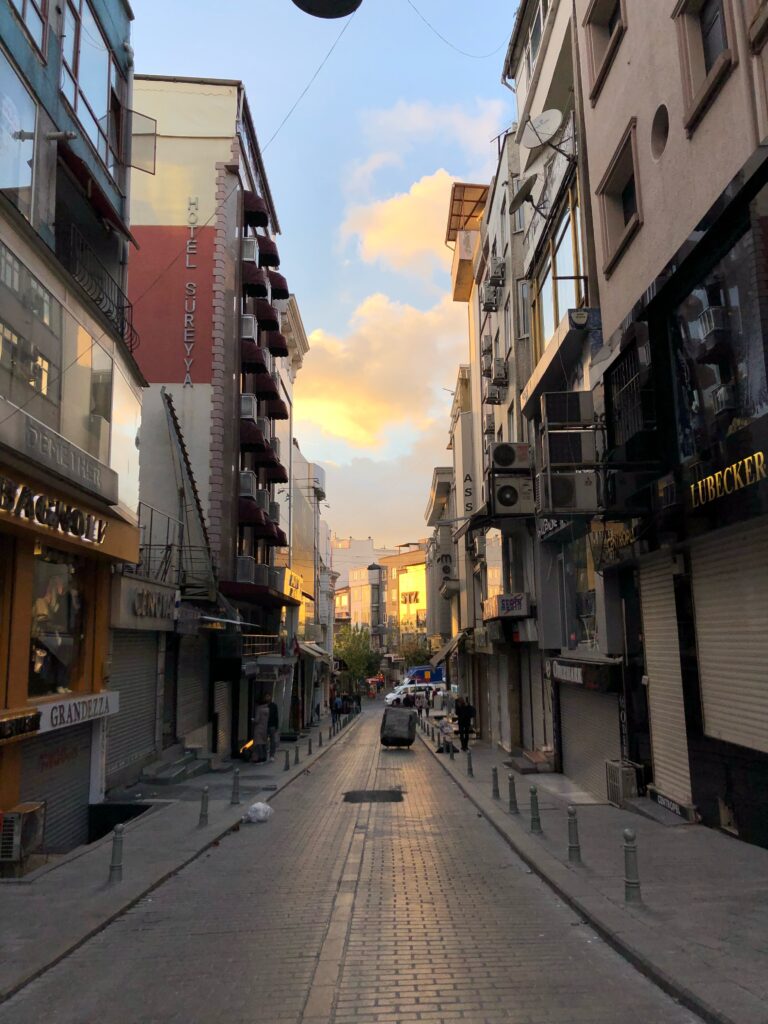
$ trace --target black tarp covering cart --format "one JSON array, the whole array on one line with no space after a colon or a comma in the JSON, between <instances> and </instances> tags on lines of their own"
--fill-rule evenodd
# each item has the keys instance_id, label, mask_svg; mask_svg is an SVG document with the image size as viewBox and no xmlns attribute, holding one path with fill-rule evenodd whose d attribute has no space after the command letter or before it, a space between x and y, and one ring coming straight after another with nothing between
<instances>
[{"instance_id":1,"label":"black tarp covering cart","mask_svg":"<svg viewBox=\"0 0 768 1024\"><path fill-rule=\"evenodd\" d=\"M415 742L417 713L413 709L397 707L387 707L383 714L380 732L381 744L385 746L409 747Z\"/></svg>"}]
</instances>

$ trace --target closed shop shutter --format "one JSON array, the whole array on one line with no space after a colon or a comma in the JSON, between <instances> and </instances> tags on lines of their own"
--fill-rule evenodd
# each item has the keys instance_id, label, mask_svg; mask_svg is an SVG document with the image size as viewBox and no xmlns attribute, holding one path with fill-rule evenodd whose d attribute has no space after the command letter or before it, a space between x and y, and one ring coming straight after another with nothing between
<instances>
[{"instance_id":1,"label":"closed shop shutter","mask_svg":"<svg viewBox=\"0 0 768 1024\"><path fill-rule=\"evenodd\" d=\"M768 752L768 585L768 525L764 522L724 533L720 531L691 546L691 562L701 694L706 735L761 751Z\"/></svg>"},{"instance_id":2,"label":"closed shop shutter","mask_svg":"<svg viewBox=\"0 0 768 1024\"><path fill-rule=\"evenodd\" d=\"M180 639L178 658L177 692L178 696L177 733L180 739L197 729L207 724L209 720L209 658L207 638L185 636Z\"/></svg>"},{"instance_id":3,"label":"closed shop shutter","mask_svg":"<svg viewBox=\"0 0 768 1024\"><path fill-rule=\"evenodd\" d=\"M73 727L54 731L22 744L22 759L20 797L21 801L46 801L44 847L45 852L65 852L88 841L92 725L87 723Z\"/></svg>"},{"instance_id":4,"label":"closed shop shutter","mask_svg":"<svg viewBox=\"0 0 768 1024\"><path fill-rule=\"evenodd\" d=\"M511 746L510 703L510 689L512 684L510 678L510 664L511 660L506 653L499 653L497 660L497 682L499 697L499 742L503 749L509 751Z\"/></svg>"},{"instance_id":5,"label":"closed shop shutter","mask_svg":"<svg viewBox=\"0 0 768 1024\"><path fill-rule=\"evenodd\" d=\"M528 750L540 749L552 743L553 734L552 717L551 683L542 676L540 652L530 645L522 645L520 649L522 704L522 732L524 748Z\"/></svg>"},{"instance_id":6,"label":"closed shop shutter","mask_svg":"<svg viewBox=\"0 0 768 1024\"><path fill-rule=\"evenodd\" d=\"M132 631L114 631L112 638L112 669L110 677L110 688L120 692L120 711L109 719L107 737L107 781L109 785L110 775L152 754L156 747L158 653L158 638L156 632Z\"/></svg>"},{"instance_id":7,"label":"closed shop shutter","mask_svg":"<svg viewBox=\"0 0 768 1024\"><path fill-rule=\"evenodd\" d=\"M654 777L654 787L661 793L683 804L691 804L691 785L683 699L678 630L671 561L668 555L661 555L640 563L640 581L644 643L645 647Z\"/></svg>"},{"instance_id":8,"label":"closed shop shutter","mask_svg":"<svg viewBox=\"0 0 768 1024\"><path fill-rule=\"evenodd\" d=\"M605 761L620 758L620 735L617 697L613 694L603 694L584 690L562 683L559 688L560 698L563 773L589 792L603 799L607 798Z\"/></svg>"},{"instance_id":9,"label":"closed shop shutter","mask_svg":"<svg viewBox=\"0 0 768 1024\"><path fill-rule=\"evenodd\" d=\"M214 709L217 721L216 742L216 752L223 757L229 757L231 753L232 685L229 681L217 680L214 685Z\"/></svg>"}]
</instances>

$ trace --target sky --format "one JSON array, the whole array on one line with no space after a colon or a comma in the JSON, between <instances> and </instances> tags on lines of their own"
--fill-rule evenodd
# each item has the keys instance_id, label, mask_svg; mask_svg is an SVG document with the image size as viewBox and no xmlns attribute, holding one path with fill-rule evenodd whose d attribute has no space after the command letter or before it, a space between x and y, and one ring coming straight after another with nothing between
<instances>
[{"instance_id":1,"label":"sky","mask_svg":"<svg viewBox=\"0 0 768 1024\"><path fill-rule=\"evenodd\" d=\"M447 446L451 396L460 363L468 361L467 306L450 300L450 252L444 241L451 184L454 180L488 183L496 164L496 137L515 119L514 95L499 82L518 0L366 0L351 18L325 21L304 14L289 0L132 0L137 73L240 79L244 82L280 224L281 270L297 300L311 347L295 385L294 431L304 455L326 466L328 505L321 510L333 531L342 537L372 537L378 545L394 546L428 534L424 519L434 466L451 464ZM286 116L307 85L308 90L283 125Z\"/></svg>"}]
</instances>

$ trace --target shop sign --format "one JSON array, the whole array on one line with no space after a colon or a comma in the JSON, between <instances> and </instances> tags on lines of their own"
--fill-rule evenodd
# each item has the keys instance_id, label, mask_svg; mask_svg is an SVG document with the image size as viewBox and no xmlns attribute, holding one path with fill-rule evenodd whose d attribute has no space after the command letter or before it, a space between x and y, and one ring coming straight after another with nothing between
<instances>
[{"instance_id":1,"label":"shop sign","mask_svg":"<svg viewBox=\"0 0 768 1024\"><path fill-rule=\"evenodd\" d=\"M282 577L281 584L281 592L295 601L300 601L303 587L303 580L301 576L289 568L285 567L279 571Z\"/></svg>"},{"instance_id":2,"label":"shop sign","mask_svg":"<svg viewBox=\"0 0 768 1024\"><path fill-rule=\"evenodd\" d=\"M537 536L540 541L550 540L571 525L568 521L558 519L546 518L537 518L536 522Z\"/></svg>"},{"instance_id":3,"label":"shop sign","mask_svg":"<svg viewBox=\"0 0 768 1024\"><path fill-rule=\"evenodd\" d=\"M581 686L587 689L605 693L618 691L619 687L619 674L617 666L610 664L591 662L575 662L558 659L545 659L545 677L567 684Z\"/></svg>"},{"instance_id":4,"label":"shop sign","mask_svg":"<svg viewBox=\"0 0 768 1024\"><path fill-rule=\"evenodd\" d=\"M643 525L642 520L636 519L628 522L606 522L599 525L593 524L591 531L588 535L593 561L598 571L610 566L619 564L635 556L635 545L639 538Z\"/></svg>"},{"instance_id":5,"label":"shop sign","mask_svg":"<svg viewBox=\"0 0 768 1024\"><path fill-rule=\"evenodd\" d=\"M119 710L119 693L115 691L102 691L102 692L85 696L68 698L39 705L37 709L41 715L39 732L44 733L81 724L116 714Z\"/></svg>"},{"instance_id":6,"label":"shop sign","mask_svg":"<svg viewBox=\"0 0 768 1024\"><path fill-rule=\"evenodd\" d=\"M194 349L196 338L197 297L198 285L196 281L189 279L185 282L184 293L183 328L182 332L184 351L184 376L183 387L193 387L191 373L194 360ZM185 269L192 271L197 269L198 264L193 261L197 258L198 242L196 235L199 221L199 197L188 197L187 220L189 233L185 248Z\"/></svg>"},{"instance_id":7,"label":"shop sign","mask_svg":"<svg viewBox=\"0 0 768 1024\"><path fill-rule=\"evenodd\" d=\"M36 733L40 730L40 723L41 715L39 710L21 709L23 710L3 712L0 718L0 745L20 737Z\"/></svg>"},{"instance_id":8,"label":"shop sign","mask_svg":"<svg viewBox=\"0 0 768 1024\"><path fill-rule=\"evenodd\" d=\"M114 579L112 622L113 628L119 628L143 630L172 630L174 626L176 599L175 588L145 581L139 581L128 576L116 575Z\"/></svg>"},{"instance_id":9,"label":"shop sign","mask_svg":"<svg viewBox=\"0 0 768 1024\"><path fill-rule=\"evenodd\" d=\"M530 599L528 593L516 593L512 594L498 594L483 601L483 617L485 621L493 619L510 618L526 618L530 616Z\"/></svg>"},{"instance_id":10,"label":"shop sign","mask_svg":"<svg viewBox=\"0 0 768 1024\"><path fill-rule=\"evenodd\" d=\"M757 483L767 478L765 452L757 451L691 484L689 488L691 507L696 509Z\"/></svg>"},{"instance_id":11,"label":"shop sign","mask_svg":"<svg viewBox=\"0 0 768 1024\"><path fill-rule=\"evenodd\" d=\"M97 545L103 544L107 531L108 521L83 510L60 499L51 497L26 484L20 484L6 476L0 476L0 511L18 519L27 521L76 539Z\"/></svg>"}]
</instances>

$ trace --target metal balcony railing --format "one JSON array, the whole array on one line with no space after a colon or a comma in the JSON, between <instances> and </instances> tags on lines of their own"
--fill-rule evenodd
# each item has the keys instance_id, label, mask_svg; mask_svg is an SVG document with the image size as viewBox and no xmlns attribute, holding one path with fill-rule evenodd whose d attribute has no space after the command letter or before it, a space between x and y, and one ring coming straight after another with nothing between
<instances>
[{"instance_id":1,"label":"metal balcony railing","mask_svg":"<svg viewBox=\"0 0 768 1024\"><path fill-rule=\"evenodd\" d=\"M281 655L283 652L283 638L279 635L253 634L242 634L242 653L243 657L252 657L260 655Z\"/></svg>"},{"instance_id":2,"label":"metal balcony railing","mask_svg":"<svg viewBox=\"0 0 768 1024\"><path fill-rule=\"evenodd\" d=\"M138 333L133 326L133 308L127 297L75 225L71 224L56 232L56 252L58 258L115 328L130 351L134 352L140 341Z\"/></svg>"},{"instance_id":3,"label":"metal balcony railing","mask_svg":"<svg viewBox=\"0 0 768 1024\"><path fill-rule=\"evenodd\" d=\"M143 502L139 502L139 524L140 538L139 561L137 565L124 564L123 573L178 587L184 597L209 599L216 589L216 574L209 550L205 547L182 543L183 534L180 521Z\"/></svg>"}]
</instances>

